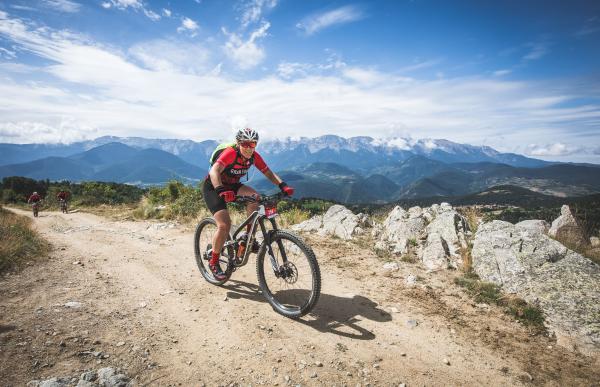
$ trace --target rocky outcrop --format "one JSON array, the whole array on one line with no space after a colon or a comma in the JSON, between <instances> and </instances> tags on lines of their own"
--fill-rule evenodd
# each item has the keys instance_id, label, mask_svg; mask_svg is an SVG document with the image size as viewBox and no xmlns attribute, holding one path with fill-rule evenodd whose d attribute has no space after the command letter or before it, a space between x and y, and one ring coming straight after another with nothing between
<instances>
[{"instance_id":1,"label":"rocky outcrop","mask_svg":"<svg viewBox=\"0 0 600 387\"><path fill-rule=\"evenodd\" d=\"M292 226L292 230L304 232L318 232L319 235L326 236L335 236L341 239L346 240L352 239L356 235L362 234L365 228L371 224L369 217L365 214L355 214L342 205L332 205L324 215L320 216L316 216L302 223Z\"/></svg>"},{"instance_id":2,"label":"rocky outcrop","mask_svg":"<svg viewBox=\"0 0 600 387\"><path fill-rule=\"evenodd\" d=\"M376 248L380 250L386 250L396 254L405 254L408 249L409 242L415 244L420 237L426 225L426 221L423 216L423 210L419 207L413 207L406 211L401 206L396 206L388 215L382 225L378 228L376 232L380 230L376 244Z\"/></svg>"},{"instance_id":3,"label":"rocky outcrop","mask_svg":"<svg viewBox=\"0 0 600 387\"><path fill-rule=\"evenodd\" d=\"M385 250L398 255L406 254L412 249L422 263L427 269L434 270L450 267L458 267L461 262L460 250L467 247L465 236L467 225L465 219L460 215L447 203L435 204L428 208L412 207L407 211L397 205L389 214L381 226L375 226L373 233L378 239L376 243L376 249Z\"/></svg>"},{"instance_id":4,"label":"rocky outcrop","mask_svg":"<svg viewBox=\"0 0 600 387\"><path fill-rule=\"evenodd\" d=\"M535 226L533 222L522 222L516 225L501 221L494 221L481 225L476 234L472 249L473 269L483 280L499 284L505 292L514 293L528 302L539 306L544 312L547 324L557 335L559 343L568 346L575 345L585 350L600 351L600 267L586 258L571 250L544 234L542 224Z\"/></svg>"},{"instance_id":5,"label":"rocky outcrop","mask_svg":"<svg viewBox=\"0 0 600 387\"><path fill-rule=\"evenodd\" d=\"M572 213L568 205L563 205L561 209L561 215L553 221L548 233L552 237L564 243L567 243L571 245L578 246L586 243L583 231Z\"/></svg>"}]
</instances>

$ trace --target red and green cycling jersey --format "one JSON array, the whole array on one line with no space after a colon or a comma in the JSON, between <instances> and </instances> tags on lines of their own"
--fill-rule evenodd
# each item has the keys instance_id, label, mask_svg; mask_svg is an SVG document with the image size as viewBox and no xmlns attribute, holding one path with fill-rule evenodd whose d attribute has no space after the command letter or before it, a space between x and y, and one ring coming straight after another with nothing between
<instances>
[{"instance_id":1,"label":"red and green cycling jersey","mask_svg":"<svg viewBox=\"0 0 600 387\"><path fill-rule=\"evenodd\" d=\"M255 151L250 159L246 159L240 154L236 148L232 147L228 147L221 152L221 153L215 161L215 163L222 165L224 169L220 176L223 185L228 186L234 185L239 183L242 177L246 176L250 167L253 165L264 174L269 170L268 166L258 152ZM210 180L209 175L205 179Z\"/></svg>"}]
</instances>

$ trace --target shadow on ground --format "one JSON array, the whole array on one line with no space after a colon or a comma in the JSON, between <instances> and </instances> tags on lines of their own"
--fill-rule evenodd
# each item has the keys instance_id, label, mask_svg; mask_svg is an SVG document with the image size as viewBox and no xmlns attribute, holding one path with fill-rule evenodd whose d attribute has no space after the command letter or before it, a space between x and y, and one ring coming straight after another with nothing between
<instances>
[{"instance_id":1,"label":"shadow on ground","mask_svg":"<svg viewBox=\"0 0 600 387\"><path fill-rule=\"evenodd\" d=\"M378 308L376 303L363 296L357 295L350 297L341 297L322 293L317 304L311 313L296 321L325 333L330 333L349 338L363 340L372 340L376 337L374 333L360 326L361 320L366 319L378 322L385 322L393 320L388 312ZM222 287L228 290L227 297L233 299L246 299L259 302L267 302L257 285L235 280L232 280Z\"/></svg>"}]
</instances>

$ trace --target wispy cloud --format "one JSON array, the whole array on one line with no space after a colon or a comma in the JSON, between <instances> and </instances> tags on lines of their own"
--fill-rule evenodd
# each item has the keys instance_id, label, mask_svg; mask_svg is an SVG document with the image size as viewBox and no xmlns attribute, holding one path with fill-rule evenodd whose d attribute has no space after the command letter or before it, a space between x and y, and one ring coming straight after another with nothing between
<instances>
[{"instance_id":1,"label":"wispy cloud","mask_svg":"<svg viewBox=\"0 0 600 387\"><path fill-rule=\"evenodd\" d=\"M436 58L438 59L432 59L424 61L417 61L413 64L402 67L400 67L397 71L397 72L402 73L406 73L414 71L433 67L439 64L444 60L440 58Z\"/></svg>"},{"instance_id":2,"label":"wispy cloud","mask_svg":"<svg viewBox=\"0 0 600 387\"><path fill-rule=\"evenodd\" d=\"M155 40L136 44L129 49L128 53L147 68L159 72L190 74L204 74L212 67L210 61L210 51L206 48L199 44L194 44L186 43L170 40Z\"/></svg>"},{"instance_id":3,"label":"wispy cloud","mask_svg":"<svg viewBox=\"0 0 600 387\"><path fill-rule=\"evenodd\" d=\"M522 61L530 61L537 60L548 54L550 50L549 51L550 46L549 42L545 41L540 41L526 44L527 49L528 47L528 52L523 56Z\"/></svg>"},{"instance_id":4,"label":"wispy cloud","mask_svg":"<svg viewBox=\"0 0 600 387\"><path fill-rule=\"evenodd\" d=\"M575 32L574 36L578 38L582 38L600 31L600 18L596 16L595 16L586 20L584 24L580 29Z\"/></svg>"},{"instance_id":5,"label":"wispy cloud","mask_svg":"<svg viewBox=\"0 0 600 387\"><path fill-rule=\"evenodd\" d=\"M167 17L171 17L172 13L172 11L168 9L163 9L162 11L163 15Z\"/></svg>"},{"instance_id":6,"label":"wispy cloud","mask_svg":"<svg viewBox=\"0 0 600 387\"><path fill-rule=\"evenodd\" d=\"M336 25L350 23L364 18L365 16L361 9L355 6L349 5L325 12L318 14L312 15L304 19L295 26L308 35L312 35L326 28Z\"/></svg>"},{"instance_id":7,"label":"wispy cloud","mask_svg":"<svg viewBox=\"0 0 600 387\"><path fill-rule=\"evenodd\" d=\"M200 28L196 21L193 20L187 17L183 17L181 21L181 25L177 28L177 32L187 32L191 33L192 37L196 35L196 31Z\"/></svg>"},{"instance_id":8,"label":"wispy cloud","mask_svg":"<svg viewBox=\"0 0 600 387\"><path fill-rule=\"evenodd\" d=\"M250 24L255 23L260 21L265 11L275 8L278 2L277 0L251 0L243 3L242 8L241 24L242 28L247 28Z\"/></svg>"},{"instance_id":9,"label":"wispy cloud","mask_svg":"<svg viewBox=\"0 0 600 387\"><path fill-rule=\"evenodd\" d=\"M38 11L37 9L29 6L17 5L11 5L10 8L18 10L29 11Z\"/></svg>"},{"instance_id":10,"label":"wispy cloud","mask_svg":"<svg viewBox=\"0 0 600 387\"><path fill-rule=\"evenodd\" d=\"M81 5L73 1L67 0L43 0L43 2L46 6L62 12L71 13L76 13L80 11Z\"/></svg>"},{"instance_id":11,"label":"wispy cloud","mask_svg":"<svg viewBox=\"0 0 600 387\"><path fill-rule=\"evenodd\" d=\"M493 72L493 74L495 77L499 77L510 74L513 71L510 69L501 69L503 70L498 70Z\"/></svg>"},{"instance_id":12,"label":"wispy cloud","mask_svg":"<svg viewBox=\"0 0 600 387\"><path fill-rule=\"evenodd\" d=\"M109 0L101 3L101 6L106 9L115 8L121 10L134 9L136 12L141 11L146 16L153 21L158 21L162 17L157 13L148 8L141 0Z\"/></svg>"},{"instance_id":13,"label":"wispy cloud","mask_svg":"<svg viewBox=\"0 0 600 387\"><path fill-rule=\"evenodd\" d=\"M268 35L267 32L270 27L270 23L264 21L263 24L256 30L252 32L247 40L244 40L241 35L234 33L229 33L224 27L222 30L223 34L228 37L228 40L224 47L225 53L235 65L244 70L249 69L254 67L263 61L265 56L264 48L258 45L258 41Z\"/></svg>"},{"instance_id":14,"label":"wispy cloud","mask_svg":"<svg viewBox=\"0 0 600 387\"><path fill-rule=\"evenodd\" d=\"M565 156L570 155L581 152L583 148L559 142L556 143L539 145L540 144L532 144L528 145L524 153L531 156Z\"/></svg>"}]
</instances>

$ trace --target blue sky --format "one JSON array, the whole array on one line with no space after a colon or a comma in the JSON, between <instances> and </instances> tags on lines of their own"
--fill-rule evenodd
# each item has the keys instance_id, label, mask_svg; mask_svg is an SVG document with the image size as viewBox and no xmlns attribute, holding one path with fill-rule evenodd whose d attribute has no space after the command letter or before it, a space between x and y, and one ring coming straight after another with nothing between
<instances>
[{"instance_id":1,"label":"blue sky","mask_svg":"<svg viewBox=\"0 0 600 387\"><path fill-rule=\"evenodd\" d=\"M106 135L202 139L227 139L238 126L251 125L267 138L336 134L346 137L365 135L381 138L441 138L554 160L600 162L600 1L371 1L367 2L272 0L225 1L193 0L167 1L118 0L13 0L0 3L0 142L69 142Z\"/></svg>"}]
</instances>

